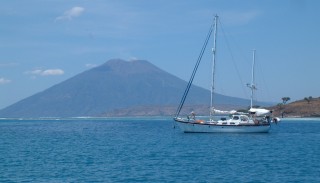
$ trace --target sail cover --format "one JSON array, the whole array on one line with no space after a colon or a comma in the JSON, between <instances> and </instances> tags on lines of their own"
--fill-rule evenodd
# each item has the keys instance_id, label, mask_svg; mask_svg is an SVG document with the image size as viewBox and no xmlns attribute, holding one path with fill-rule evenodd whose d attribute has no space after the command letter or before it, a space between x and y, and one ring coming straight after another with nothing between
<instances>
[{"instance_id":1,"label":"sail cover","mask_svg":"<svg viewBox=\"0 0 320 183\"><path fill-rule=\"evenodd\" d=\"M253 113L257 116L266 116L271 115L272 111L267 109L259 108L250 108L249 112L252 113Z\"/></svg>"},{"instance_id":2,"label":"sail cover","mask_svg":"<svg viewBox=\"0 0 320 183\"><path fill-rule=\"evenodd\" d=\"M238 112L236 110L232 110L228 111L220 110L212 108L211 111L212 109L213 114L226 114L224 115L234 114Z\"/></svg>"}]
</instances>

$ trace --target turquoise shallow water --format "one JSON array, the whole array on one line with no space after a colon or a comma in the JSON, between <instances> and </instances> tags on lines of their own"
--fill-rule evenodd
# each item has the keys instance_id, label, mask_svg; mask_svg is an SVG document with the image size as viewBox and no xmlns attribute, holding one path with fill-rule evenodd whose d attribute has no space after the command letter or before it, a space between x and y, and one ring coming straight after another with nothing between
<instances>
[{"instance_id":1,"label":"turquoise shallow water","mask_svg":"<svg viewBox=\"0 0 320 183\"><path fill-rule=\"evenodd\" d=\"M186 134L177 129L173 129L172 119L166 118L109 118L107 119L65 119L55 120L51 119L33 120L0 120L0 182L320 182L320 120L285 119L279 124L273 126L269 134Z\"/></svg>"}]
</instances>

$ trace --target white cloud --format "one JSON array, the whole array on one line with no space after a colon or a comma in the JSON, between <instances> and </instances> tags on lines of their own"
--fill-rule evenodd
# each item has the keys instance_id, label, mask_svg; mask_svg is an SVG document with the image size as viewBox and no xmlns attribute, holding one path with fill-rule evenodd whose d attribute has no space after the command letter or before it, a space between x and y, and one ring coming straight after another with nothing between
<instances>
[{"instance_id":1,"label":"white cloud","mask_svg":"<svg viewBox=\"0 0 320 183\"><path fill-rule=\"evenodd\" d=\"M140 60L136 57L133 57L129 58L129 61L135 61Z\"/></svg>"},{"instance_id":2,"label":"white cloud","mask_svg":"<svg viewBox=\"0 0 320 183\"><path fill-rule=\"evenodd\" d=\"M1 67L5 68L6 67L15 67L19 65L18 63L1 63L0 66Z\"/></svg>"},{"instance_id":3,"label":"white cloud","mask_svg":"<svg viewBox=\"0 0 320 183\"><path fill-rule=\"evenodd\" d=\"M0 77L0 84L6 84L11 82L11 80L7 79L2 77L1 79Z\"/></svg>"},{"instance_id":4,"label":"white cloud","mask_svg":"<svg viewBox=\"0 0 320 183\"><path fill-rule=\"evenodd\" d=\"M36 69L32 71L27 71L26 74L36 75L43 76L48 76L63 75L64 73L64 71L60 69L50 69L44 70L40 69Z\"/></svg>"},{"instance_id":5,"label":"white cloud","mask_svg":"<svg viewBox=\"0 0 320 183\"><path fill-rule=\"evenodd\" d=\"M58 17L55 19L56 21L61 20L71 20L76 17L79 17L85 10L85 8L76 6L77 7L74 7L66 11L65 11L63 15Z\"/></svg>"},{"instance_id":6,"label":"white cloud","mask_svg":"<svg viewBox=\"0 0 320 183\"><path fill-rule=\"evenodd\" d=\"M98 66L95 64L86 64L85 67L89 68L93 68Z\"/></svg>"},{"instance_id":7,"label":"white cloud","mask_svg":"<svg viewBox=\"0 0 320 183\"><path fill-rule=\"evenodd\" d=\"M26 72L28 73L27 74L37 75L41 75L41 74L43 71L39 69L31 71Z\"/></svg>"},{"instance_id":8,"label":"white cloud","mask_svg":"<svg viewBox=\"0 0 320 183\"><path fill-rule=\"evenodd\" d=\"M44 76L55 75L63 75L64 73L64 71L60 69L47 69L49 70L45 70L40 74Z\"/></svg>"}]
</instances>

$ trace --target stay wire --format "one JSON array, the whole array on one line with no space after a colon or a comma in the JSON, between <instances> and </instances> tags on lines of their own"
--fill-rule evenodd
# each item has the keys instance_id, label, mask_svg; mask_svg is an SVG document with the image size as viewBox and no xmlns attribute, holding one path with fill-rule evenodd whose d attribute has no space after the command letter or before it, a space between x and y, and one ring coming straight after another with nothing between
<instances>
[{"instance_id":1,"label":"stay wire","mask_svg":"<svg viewBox=\"0 0 320 183\"><path fill-rule=\"evenodd\" d=\"M175 117L176 119L179 115L184 104L189 91L191 87L195 76L200 63L203 55L205 51L212 32L214 27L214 25L213 23L210 27L209 32L206 38L203 46L200 52L200 54L198 58L192 73L188 83L181 100L177 110L176 113Z\"/></svg>"},{"instance_id":2,"label":"stay wire","mask_svg":"<svg viewBox=\"0 0 320 183\"><path fill-rule=\"evenodd\" d=\"M219 24L223 34L224 39L226 42L226 44L231 56L231 59L232 61L238 76L238 77L240 80L242 87L243 93L246 94L244 95L248 97L247 93L245 91L244 87L245 85L240 74L239 70L235 61L234 55L231 48L228 40L226 36L226 34L224 30L221 22L220 21L219 19Z\"/></svg>"}]
</instances>

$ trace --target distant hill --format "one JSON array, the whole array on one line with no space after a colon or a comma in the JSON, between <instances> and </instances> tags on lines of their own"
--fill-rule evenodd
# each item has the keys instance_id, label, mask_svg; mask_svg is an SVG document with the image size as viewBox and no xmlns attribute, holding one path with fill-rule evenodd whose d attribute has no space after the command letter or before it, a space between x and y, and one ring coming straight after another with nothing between
<instances>
[{"instance_id":1,"label":"distant hill","mask_svg":"<svg viewBox=\"0 0 320 183\"><path fill-rule=\"evenodd\" d=\"M119 115L147 114L146 110L153 110L153 115L169 114L173 112L179 103L187 83L183 80L158 68L147 61L140 60L132 61L126 61L118 59L113 59L100 66L90 69L71 78L34 95L24 99L0 111L0 117L65 117L86 116ZM208 105L209 91L193 85L185 105ZM216 104L225 107L236 106L240 107L249 105L249 100L216 94L215 98ZM157 109L165 107L167 112L155 111Z\"/></svg>"},{"instance_id":2,"label":"distant hill","mask_svg":"<svg viewBox=\"0 0 320 183\"><path fill-rule=\"evenodd\" d=\"M282 112L284 117L320 117L320 98L311 98L307 100L301 100L295 101L291 103L284 105L280 105L272 107L273 111L274 110L273 114L276 116L282 116Z\"/></svg>"}]
</instances>

